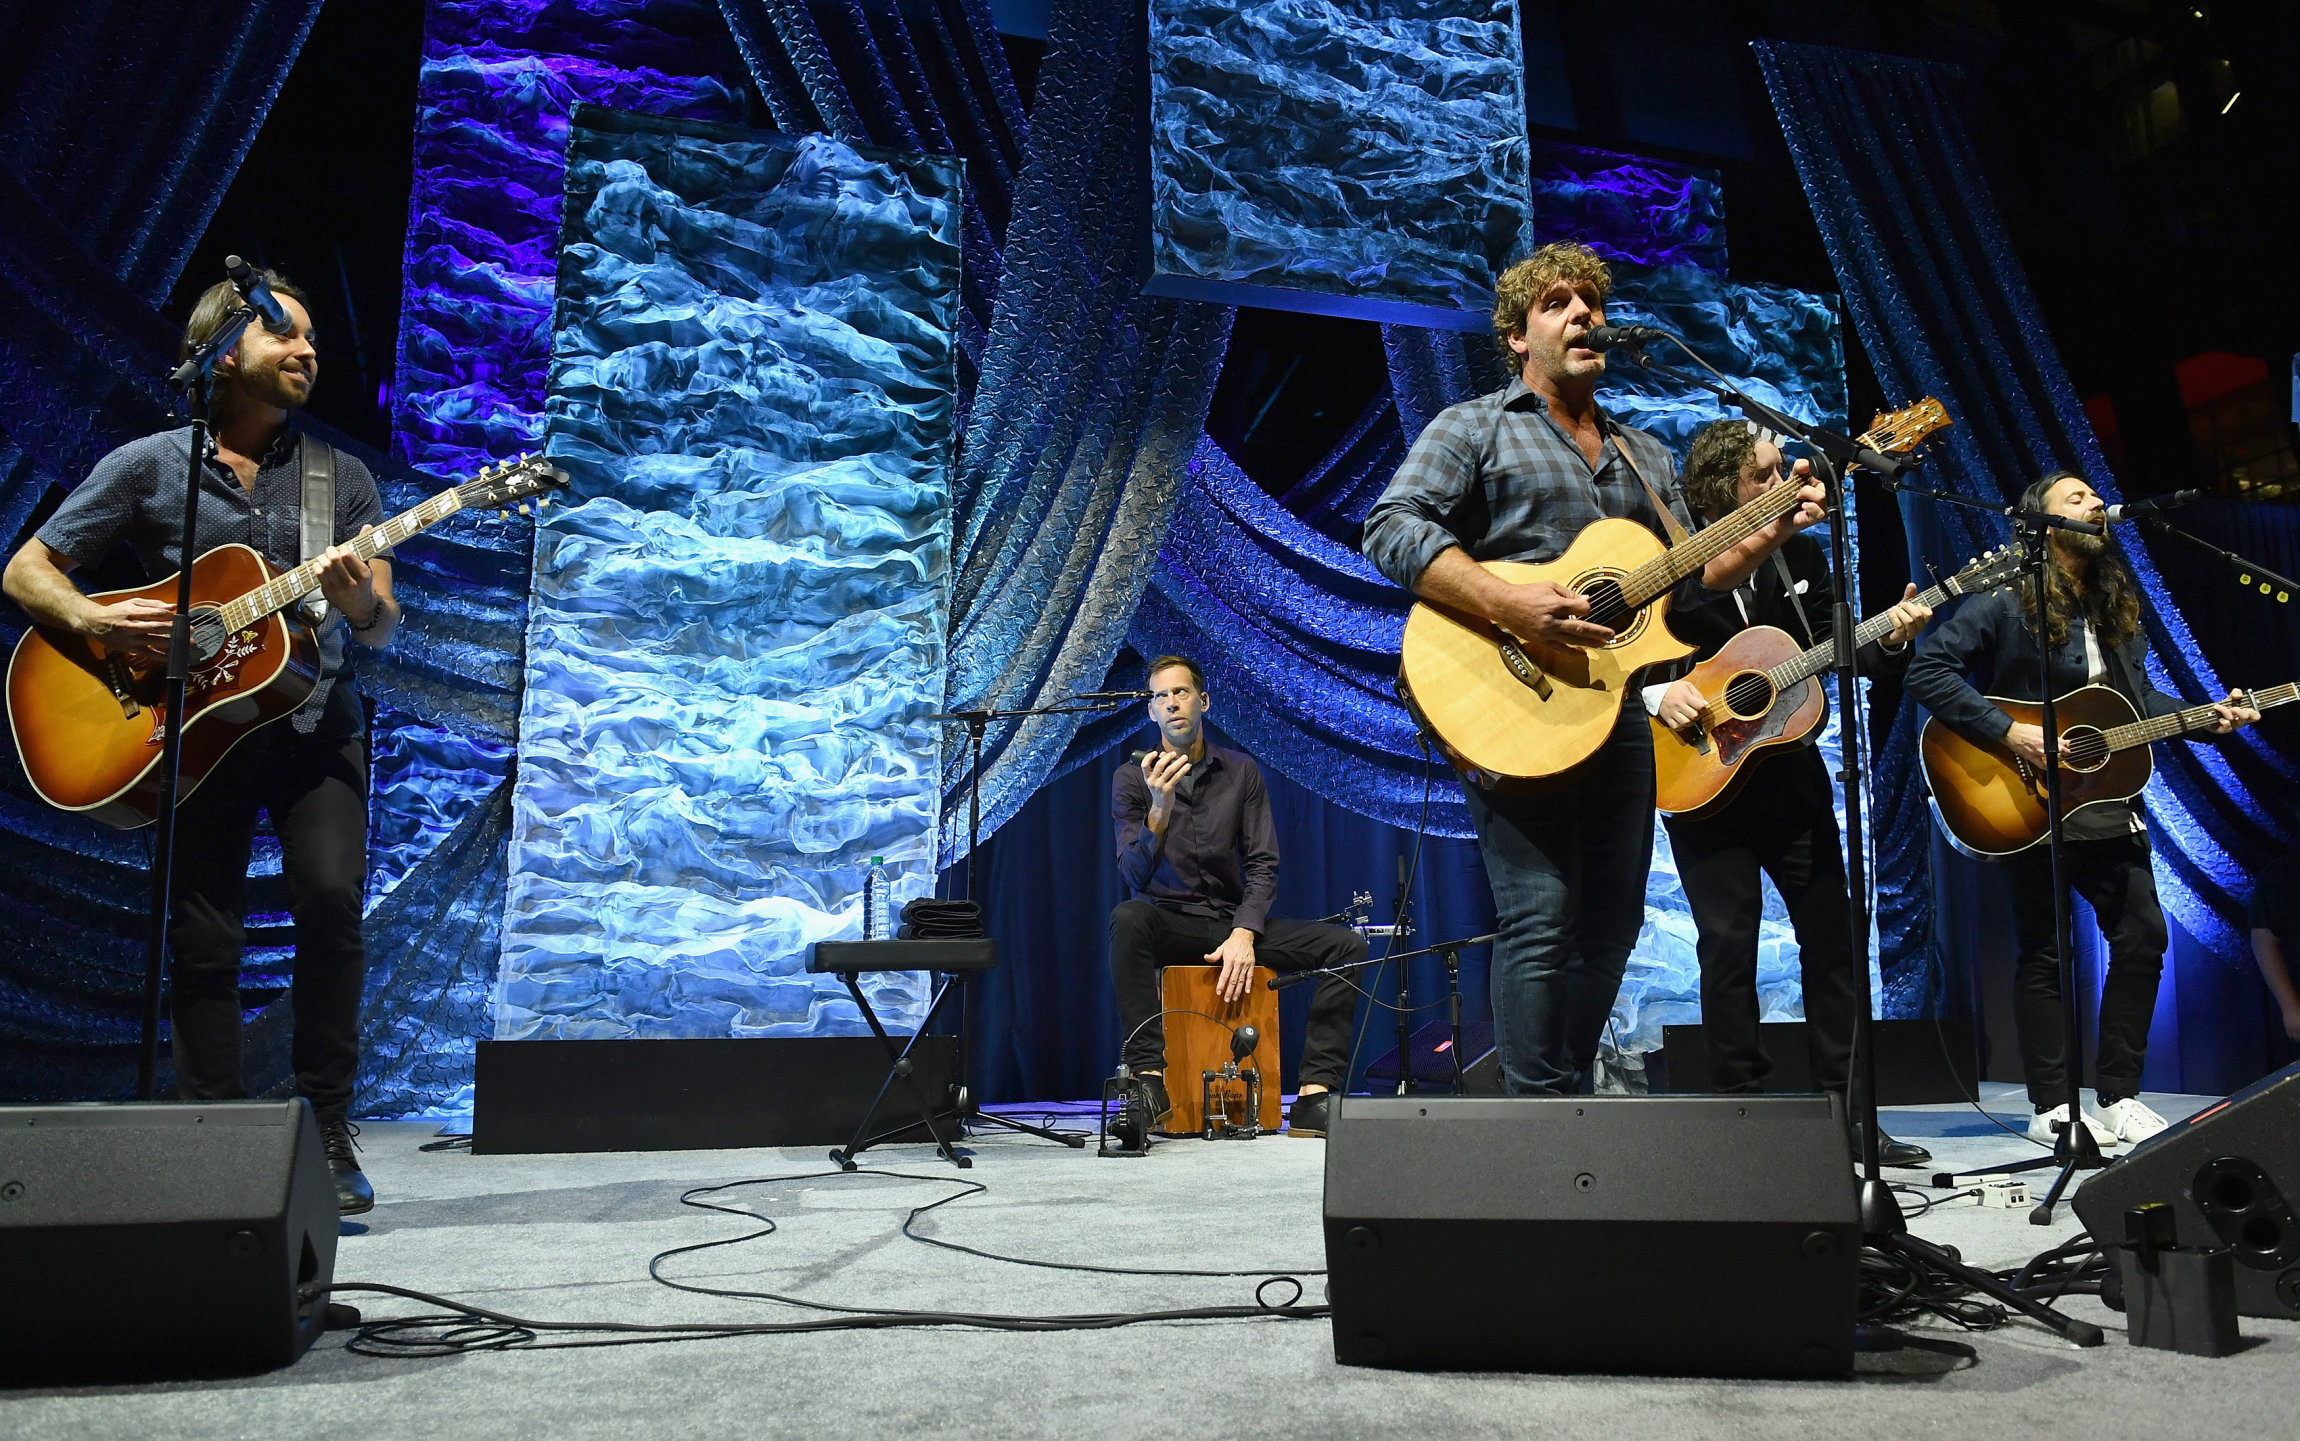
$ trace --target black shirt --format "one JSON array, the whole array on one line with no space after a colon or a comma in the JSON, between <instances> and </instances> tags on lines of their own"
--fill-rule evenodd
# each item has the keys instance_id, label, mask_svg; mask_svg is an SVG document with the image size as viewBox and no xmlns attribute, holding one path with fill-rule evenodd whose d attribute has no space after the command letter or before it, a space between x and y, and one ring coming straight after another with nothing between
<instances>
[{"instance_id":1,"label":"black shirt","mask_svg":"<svg viewBox=\"0 0 2300 1441\"><path fill-rule=\"evenodd\" d=\"M2272 860L2258 874L2248 909L2248 929L2269 931L2287 948L2300 947L2300 852L2291 852Z\"/></svg>"},{"instance_id":2,"label":"black shirt","mask_svg":"<svg viewBox=\"0 0 2300 1441\"><path fill-rule=\"evenodd\" d=\"M181 524L191 430L187 427L135 440L107 454L39 531L37 538L81 567L96 565L121 543L133 549L149 580L164 577L182 568ZM211 452L201 467L195 541L201 555L227 544L244 544L284 571L301 564L302 443L323 443L303 436L291 422L263 453L252 493L231 468ZM332 711L327 702L346 666L346 628L332 612L320 635L320 676L313 693L288 722L298 732L311 734L326 715L331 735L360 724L355 691L347 684ZM335 544L353 539L364 525L379 525L386 518L373 476L359 459L336 451Z\"/></svg>"},{"instance_id":3,"label":"black shirt","mask_svg":"<svg viewBox=\"0 0 2300 1441\"><path fill-rule=\"evenodd\" d=\"M1207 742L1206 754L1178 787L1173 810L1163 838L1146 826L1150 792L1140 764L1122 766L1114 776L1112 801L1119 868L1130 893L1171 910L1201 916L1261 933L1273 901L1279 858L1269 801L1257 764L1246 754Z\"/></svg>"}]
</instances>

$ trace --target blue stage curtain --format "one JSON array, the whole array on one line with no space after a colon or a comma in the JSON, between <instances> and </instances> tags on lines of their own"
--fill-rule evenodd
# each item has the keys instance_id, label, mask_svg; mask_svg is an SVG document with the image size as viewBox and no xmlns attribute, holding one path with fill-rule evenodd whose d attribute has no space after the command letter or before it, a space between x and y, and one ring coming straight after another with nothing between
<instances>
[{"instance_id":1,"label":"blue stage curtain","mask_svg":"<svg viewBox=\"0 0 2300 1441\"><path fill-rule=\"evenodd\" d=\"M1855 325L1888 399L1898 404L1937 395L1959 424L1934 446L1933 482L1996 504L2010 502L2035 475L2061 465L2083 472L2113 501L2118 491L2029 289L1959 115L1959 72L1917 61L1758 41L1755 50ZM2219 1008L2244 988L2227 982L2250 967L2241 927L2246 871L2300 837L2300 796L2288 734L2271 723L2218 747L2178 741L2157 747L2157 775L2146 794L2161 893L2174 929L2173 960L2145 1083L2153 1088L2219 1092L2259 1074L2271 1058L2266 1048L2223 1044L2246 1021ZM1936 843L1918 794L1916 706L1905 704L1880 752L1872 779L1888 1014L1966 1008L1985 980L1967 968L1996 963L1969 943L2003 914L1983 901L1996 881ZM2269 608L2204 582L2190 563L2160 565L2160 546L2127 531L2121 537L2147 596L2152 673L2165 688L2191 699L2224 694L2223 672L2255 685L2287 679L2293 652L2272 659L2237 637L2263 623ZM1903 499L1911 574L1937 563L1944 572L2006 537L1999 518ZM2261 560L2280 565L2269 536Z\"/></svg>"},{"instance_id":2,"label":"blue stage curtain","mask_svg":"<svg viewBox=\"0 0 2300 1441\"><path fill-rule=\"evenodd\" d=\"M0 161L74 237L77 248L151 305L164 300L234 174L318 14L321 0L171 0L168 4L124 3L16 4L0 15ZM15 218L12 204L0 208L0 229Z\"/></svg>"}]
</instances>

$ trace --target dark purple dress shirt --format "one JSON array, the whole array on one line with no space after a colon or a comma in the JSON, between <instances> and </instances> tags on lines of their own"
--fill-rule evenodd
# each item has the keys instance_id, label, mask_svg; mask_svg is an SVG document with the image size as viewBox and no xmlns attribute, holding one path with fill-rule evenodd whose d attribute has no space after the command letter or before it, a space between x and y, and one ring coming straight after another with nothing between
<instances>
[{"instance_id":1,"label":"dark purple dress shirt","mask_svg":"<svg viewBox=\"0 0 2300 1441\"><path fill-rule=\"evenodd\" d=\"M1114 778L1112 807L1120 872L1131 894L1170 910L1205 917L1261 934L1273 899L1280 858L1266 788L1254 759L1208 742L1206 754L1177 788L1174 809L1163 838L1148 828L1149 789L1139 764L1120 767Z\"/></svg>"}]
</instances>

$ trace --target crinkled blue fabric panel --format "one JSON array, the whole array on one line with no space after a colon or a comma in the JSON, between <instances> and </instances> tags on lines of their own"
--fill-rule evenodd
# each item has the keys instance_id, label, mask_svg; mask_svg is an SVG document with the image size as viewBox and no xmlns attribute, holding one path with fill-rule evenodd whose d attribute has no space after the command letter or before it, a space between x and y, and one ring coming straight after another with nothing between
<instances>
[{"instance_id":1,"label":"crinkled blue fabric panel","mask_svg":"<svg viewBox=\"0 0 2300 1441\"><path fill-rule=\"evenodd\" d=\"M804 971L814 941L859 935L862 879L874 855L888 859L896 904L931 888L940 764L939 729L919 721L941 702L960 176L956 161L583 109L572 132L548 445L576 479L572 508L539 527L497 1017L499 1038L859 1034L865 1025L837 981ZM895 1024L914 1024L925 995L919 977L887 976L874 1000Z\"/></svg>"},{"instance_id":2,"label":"crinkled blue fabric panel","mask_svg":"<svg viewBox=\"0 0 2300 1441\"><path fill-rule=\"evenodd\" d=\"M2117 489L2031 294L1957 110L1955 72L1917 62L1829 49L1759 42L1757 56L1852 316L1887 396L1901 402L1936 394L1959 423L1935 448L1935 483L2000 504L2017 496L2030 477L2059 465L2079 469L2113 500ZM2161 745L2147 803L2157 839L2156 874L2165 909L2183 929L2231 965L2242 965L2240 875L2292 836L2289 819L2300 806L2289 757L2267 739L2246 737L2215 750L2188 744ZM1917 795L1917 707L1905 704L1875 768L1875 792L1889 821L1878 828L1880 916L1890 1014L1915 1014L1943 990L1942 958L1934 953L1932 887L1951 880L1928 874L1929 831ZM2162 580L2148 541L2126 535L2127 554L2147 595L2152 672L2166 689L2191 698L2225 693L2212 664ZM1913 574L1932 562L1948 569L2006 537L1994 516L1903 501ZM2225 1088L2227 1077L2199 1075L2185 1089ZM2151 1080L2183 1088L2152 1061Z\"/></svg>"},{"instance_id":3,"label":"crinkled blue fabric panel","mask_svg":"<svg viewBox=\"0 0 2300 1441\"><path fill-rule=\"evenodd\" d=\"M1543 241L1583 242L1610 262L1650 267L1685 266L1724 275L1728 267L1722 186L1720 172L1637 156L1535 140L1531 147L1531 200L1538 237Z\"/></svg>"},{"instance_id":4,"label":"crinkled blue fabric panel","mask_svg":"<svg viewBox=\"0 0 2300 1441\"><path fill-rule=\"evenodd\" d=\"M1476 316L1491 309L1495 278L1527 234L1526 140L1515 0L1151 0L1151 160L1154 196L1154 269L1158 277L1270 288L1267 305L1318 310L1320 297L1391 301Z\"/></svg>"},{"instance_id":5,"label":"crinkled blue fabric panel","mask_svg":"<svg viewBox=\"0 0 2300 1441\"><path fill-rule=\"evenodd\" d=\"M1146 20L1141 6L1062 0L1054 10L979 391L959 455L953 529L956 559L947 699L951 707L1034 705L1099 687L1124 640L1202 432L1229 329L1228 309L1143 296L1136 277L1148 245L1148 188L1142 172L1137 114L1147 95ZM981 790L984 834L995 831L1057 768L1080 722L1076 715L994 725L986 738ZM944 864L964 856L968 757L954 744L945 752Z\"/></svg>"}]
</instances>

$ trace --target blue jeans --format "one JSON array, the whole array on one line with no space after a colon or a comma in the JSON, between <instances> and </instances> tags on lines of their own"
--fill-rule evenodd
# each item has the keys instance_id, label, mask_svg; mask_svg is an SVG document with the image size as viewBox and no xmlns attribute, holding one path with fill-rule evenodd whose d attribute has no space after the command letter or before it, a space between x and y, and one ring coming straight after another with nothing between
<instances>
[{"instance_id":1,"label":"blue jeans","mask_svg":"<svg viewBox=\"0 0 2300 1441\"><path fill-rule=\"evenodd\" d=\"M1641 929L1654 826L1655 781L1651 734L1643 709L1630 696L1614 731L1595 755L1561 779L1521 790L1464 788L1496 906L1498 929L1491 979L1495 1034L1505 1089L1512 1094L1571 1094L1586 1087L1631 951Z\"/></svg>"}]
</instances>

